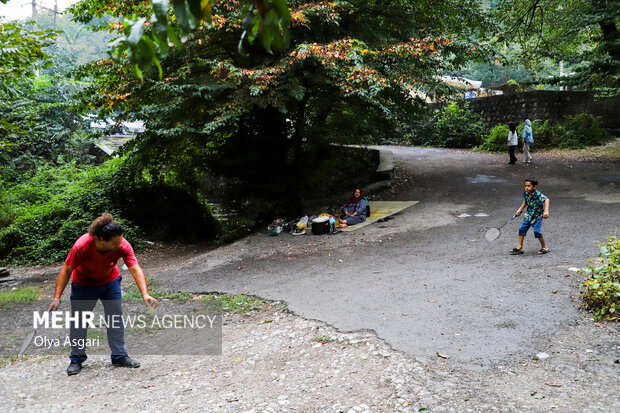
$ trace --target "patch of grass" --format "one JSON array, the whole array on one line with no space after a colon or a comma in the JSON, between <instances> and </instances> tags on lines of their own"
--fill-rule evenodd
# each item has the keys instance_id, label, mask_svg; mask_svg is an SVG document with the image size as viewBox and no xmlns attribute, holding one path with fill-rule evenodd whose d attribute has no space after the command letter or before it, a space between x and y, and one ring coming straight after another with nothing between
<instances>
[{"instance_id":1,"label":"patch of grass","mask_svg":"<svg viewBox=\"0 0 620 413\"><path fill-rule=\"evenodd\" d=\"M19 360L24 360L33 359L34 362L40 363L53 358L56 356L50 355L39 356L31 355L24 355L20 357L13 355L0 355L0 368L5 367Z\"/></svg>"},{"instance_id":2,"label":"patch of grass","mask_svg":"<svg viewBox=\"0 0 620 413\"><path fill-rule=\"evenodd\" d=\"M167 291L159 288L159 282L152 278L147 277L146 282L149 288L149 294L160 300L166 299L170 300L187 301L199 298L204 301L220 302L222 306L222 311L237 314L246 314L252 311L263 309L263 305L266 301L258 297L245 294L217 294L201 295L185 291ZM142 301L142 294L134 283L123 292L123 300L132 301Z\"/></svg>"},{"instance_id":3,"label":"patch of grass","mask_svg":"<svg viewBox=\"0 0 620 413\"><path fill-rule=\"evenodd\" d=\"M26 286L24 287L20 287L14 290L10 290L0 291L0 301L36 301L40 299L42 290L41 288L30 286Z\"/></svg>"},{"instance_id":4,"label":"patch of grass","mask_svg":"<svg viewBox=\"0 0 620 413\"><path fill-rule=\"evenodd\" d=\"M0 355L0 368L6 367L7 366L13 363L19 359L21 359L15 355Z\"/></svg>"},{"instance_id":5,"label":"patch of grass","mask_svg":"<svg viewBox=\"0 0 620 413\"><path fill-rule=\"evenodd\" d=\"M582 149L573 150L567 149L562 149L552 150L551 153L556 153L559 155L584 159L598 159L602 158L612 160L620 160L620 139L617 139L607 144L600 146L593 146Z\"/></svg>"},{"instance_id":6,"label":"patch of grass","mask_svg":"<svg viewBox=\"0 0 620 413\"><path fill-rule=\"evenodd\" d=\"M313 341L321 343L326 343L334 341L332 340L334 339L327 335L322 335L314 338Z\"/></svg>"},{"instance_id":7,"label":"patch of grass","mask_svg":"<svg viewBox=\"0 0 620 413\"><path fill-rule=\"evenodd\" d=\"M599 261L597 266L593 261L589 267L580 272L586 276L586 279L582 285L585 289L582 293L582 299L585 307L593 313L596 319L603 319L611 321L620 321L620 243L615 234L607 239L606 243L596 242L599 246Z\"/></svg>"},{"instance_id":8,"label":"patch of grass","mask_svg":"<svg viewBox=\"0 0 620 413\"><path fill-rule=\"evenodd\" d=\"M255 296L240 294L222 294L216 297L216 299L221 301L222 309L223 311L237 314L246 314L252 311L259 310L263 310L262 305L265 304L265 300Z\"/></svg>"},{"instance_id":9,"label":"patch of grass","mask_svg":"<svg viewBox=\"0 0 620 413\"><path fill-rule=\"evenodd\" d=\"M105 341L107 340L107 335L106 331L94 329L90 328L92 329L88 329L86 336L87 339L97 339Z\"/></svg>"},{"instance_id":10,"label":"patch of grass","mask_svg":"<svg viewBox=\"0 0 620 413\"><path fill-rule=\"evenodd\" d=\"M147 283L149 294L159 300L166 299L186 301L191 299L196 295L188 292L173 292L160 289L158 281L147 276ZM135 301L139 302L142 301L142 295L138 288L135 284L131 284L123 293L123 300L130 301Z\"/></svg>"},{"instance_id":11,"label":"patch of grass","mask_svg":"<svg viewBox=\"0 0 620 413\"><path fill-rule=\"evenodd\" d=\"M208 303L212 302L221 304L222 311L237 314L245 314L257 310L262 310L266 301L258 297L244 294L216 294L202 295L184 291L173 292L160 289L158 281L152 278L147 277L147 283L150 295L160 300L165 299L184 301L194 300L198 298ZM137 287L134 283L123 292L123 300L132 301L142 301L142 295Z\"/></svg>"}]
</instances>

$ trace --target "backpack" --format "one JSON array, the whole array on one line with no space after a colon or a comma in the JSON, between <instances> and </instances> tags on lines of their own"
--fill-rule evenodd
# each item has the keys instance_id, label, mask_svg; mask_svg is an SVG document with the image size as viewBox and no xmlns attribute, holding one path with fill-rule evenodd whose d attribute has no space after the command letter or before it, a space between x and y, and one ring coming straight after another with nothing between
<instances>
[{"instance_id":1,"label":"backpack","mask_svg":"<svg viewBox=\"0 0 620 413\"><path fill-rule=\"evenodd\" d=\"M366 207L366 217L369 218L371 214L371 211L370 204L367 198L365 196L364 198L367 204Z\"/></svg>"}]
</instances>

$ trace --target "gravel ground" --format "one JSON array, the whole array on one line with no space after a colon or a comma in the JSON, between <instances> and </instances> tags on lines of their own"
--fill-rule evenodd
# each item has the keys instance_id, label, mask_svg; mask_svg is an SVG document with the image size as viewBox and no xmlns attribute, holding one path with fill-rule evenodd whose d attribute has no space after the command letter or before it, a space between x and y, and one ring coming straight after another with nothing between
<instances>
[{"instance_id":1,"label":"gravel ground","mask_svg":"<svg viewBox=\"0 0 620 413\"><path fill-rule=\"evenodd\" d=\"M304 319L289 312L276 310L282 306L275 302L271 307L245 315L228 315L223 330L223 356L141 356L142 368L128 369L113 367L105 356L94 356L85 363L83 371L77 376L66 376L67 357L35 357L17 361L0 368L0 411L48 412L109 411L138 412L193 411L260 412L284 412L291 411L378 412L419 411L424 408L434 412L614 412L619 410L617 364L613 363L613 354L618 354L618 330L615 326L595 325L585 317L561 333L549 338L547 345L541 349L540 360L525 359L521 362L494 365L474 370L461 368L451 357L423 362L397 351L368 331L340 332L322 322Z\"/></svg>"}]
</instances>

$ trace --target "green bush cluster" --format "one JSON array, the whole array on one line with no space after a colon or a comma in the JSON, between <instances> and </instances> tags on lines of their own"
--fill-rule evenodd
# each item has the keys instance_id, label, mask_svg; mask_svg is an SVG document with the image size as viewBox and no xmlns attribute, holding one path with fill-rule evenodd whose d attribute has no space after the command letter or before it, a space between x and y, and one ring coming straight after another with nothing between
<instances>
[{"instance_id":1,"label":"green bush cluster","mask_svg":"<svg viewBox=\"0 0 620 413\"><path fill-rule=\"evenodd\" d=\"M219 224L212 216L208 205L186 189L160 182L137 182L130 177L125 158L116 158L97 166L78 166L71 164L57 166L43 165L33 177L18 184L0 183L0 261L13 264L49 263L63 260L76 239L85 233L90 223L104 212L109 212L123 225L125 238L129 240L138 252L141 248L141 240L147 235L155 239L178 240L182 241L214 238L220 231Z\"/></svg>"},{"instance_id":2,"label":"green bush cluster","mask_svg":"<svg viewBox=\"0 0 620 413\"><path fill-rule=\"evenodd\" d=\"M74 82L58 76L43 75L29 79L23 79L12 86L12 93L0 87L0 175L5 182L19 182L35 173L39 166L48 163L59 165L75 160L82 164L92 164L96 160L88 152L94 138L88 129L88 121L77 113L72 106L73 102L72 94L79 86Z\"/></svg>"},{"instance_id":3,"label":"green bush cluster","mask_svg":"<svg viewBox=\"0 0 620 413\"><path fill-rule=\"evenodd\" d=\"M574 116L566 116L563 120L554 123L547 120L534 120L532 124L534 143L531 149L576 149L603 144L612 138L603 127L602 121L590 114L582 113ZM476 148L476 150L495 152L506 151L508 129L507 125L496 125L489 133L483 143ZM522 137L524 122L517 127L517 134Z\"/></svg>"},{"instance_id":4,"label":"green bush cluster","mask_svg":"<svg viewBox=\"0 0 620 413\"><path fill-rule=\"evenodd\" d=\"M481 151L494 152L503 151L507 150L507 139L509 131L509 126L500 124L493 127L482 144L476 147L475 150ZM523 129L523 123L517 127L517 132L520 137Z\"/></svg>"},{"instance_id":5,"label":"green bush cluster","mask_svg":"<svg viewBox=\"0 0 620 413\"><path fill-rule=\"evenodd\" d=\"M467 101L462 107L456 102L452 102L440 110L438 110L430 117L419 122L412 138L411 143L424 146L433 146L451 148L472 148L482 143L487 133L487 130L480 115L470 110Z\"/></svg>"},{"instance_id":6,"label":"green bush cluster","mask_svg":"<svg viewBox=\"0 0 620 413\"><path fill-rule=\"evenodd\" d=\"M614 234L612 237L608 238L606 243L598 243L599 247L599 265L592 264L581 272L586 275L586 279L582 285L585 289L582 293L582 299L584 304L587 309L593 312L595 318L616 321L620 320L620 242Z\"/></svg>"},{"instance_id":7,"label":"green bush cluster","mask_svg":"<svg viewBox=\"0 0 620 413\"><path fill-rule=\"evenodd\" d=\"M123 224L126 238L132 241L137 241L136 226L122 218L119 210L115 207L113 194L117 187L114 173L121 160L116 158L98 167L90 166L79 168L72 164L67 164L60 166L42 166L32 179L16 185L4 185L0 194L0 217L3 228L0 232L0 260L12 263L45 263L63 260L76 239L85 233L90 222L104 212L110 212Z\"/></svg>"}]
</instances>

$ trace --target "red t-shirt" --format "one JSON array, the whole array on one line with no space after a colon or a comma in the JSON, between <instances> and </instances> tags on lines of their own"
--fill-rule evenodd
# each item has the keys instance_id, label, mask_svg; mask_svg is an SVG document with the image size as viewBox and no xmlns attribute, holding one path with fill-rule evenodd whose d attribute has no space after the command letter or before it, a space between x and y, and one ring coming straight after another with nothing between
<instances>
[{"instance_id":1,"label":"red t-shirt","mask_svg":"<svg viewBox=\"0 0 620 413\"><path fill-rule=\"evenodd\" d=\"M120 247L116 250L105 253L100 253L95 246L95 237L87 233L79 238L71 249L65 261L68 266L74 269L72 276L72 281L76 284L82 286L99 286L113 281L119 277L120 273L116 263L122 257L128 268L138 264L132 247L128 241L123 238Z\"/></svg>"}]
</instances>

